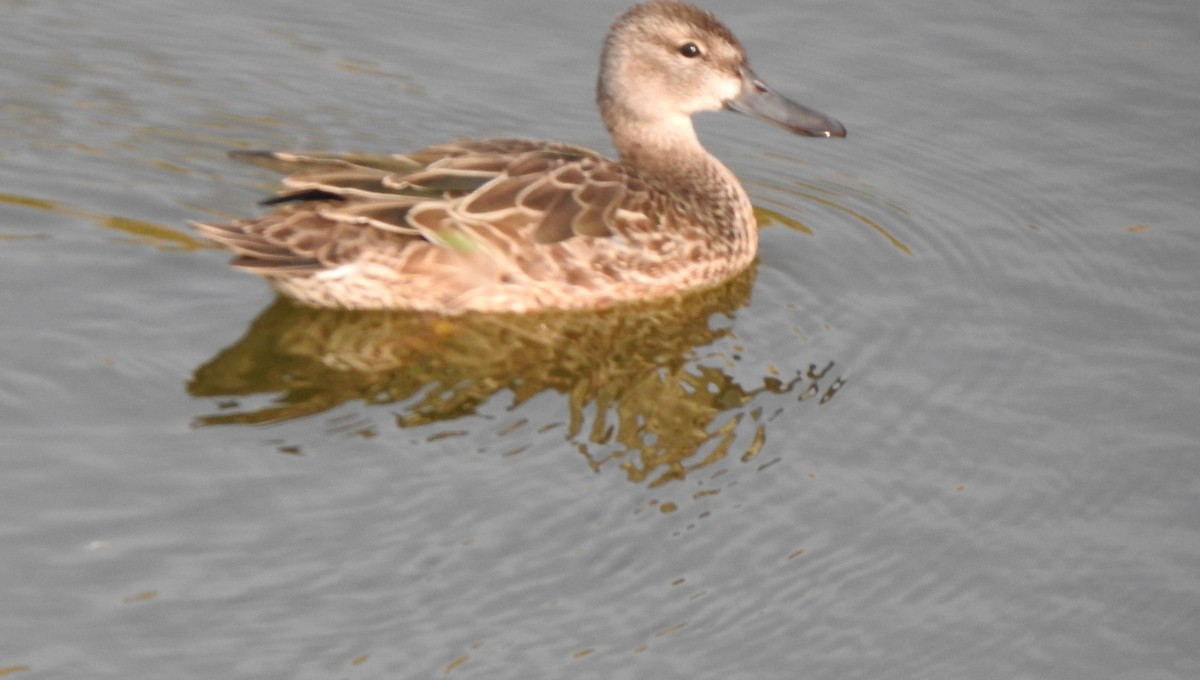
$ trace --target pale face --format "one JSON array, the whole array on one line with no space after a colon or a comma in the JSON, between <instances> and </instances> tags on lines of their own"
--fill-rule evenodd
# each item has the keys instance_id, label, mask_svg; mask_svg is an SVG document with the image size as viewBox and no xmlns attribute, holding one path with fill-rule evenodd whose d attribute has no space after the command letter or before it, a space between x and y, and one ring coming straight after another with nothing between
<instances>
[{"instance_id":1,"label":"pale face","mask_svg":"<svg viewBox=\"0 0 1200 680\"><path fill-rule=\"evenodd\" d=\"M598 99L606 122L615 137L624 135L694 137L690 116L699 111L728 109L770 122L801 136L840 137L846 134L843 126L825 115L791 101L772 90L750 70L743 48L728 29L707 13L682 3L663 0L636 6L616 21L605 45Z\"/></svg>"},{"instance_id":2,"label":"pale face","mask_svg":"<svg viewBox=\"0 0 1200 680\"><path fill-rule=\"evenodd\" d=\"M688 24L667 18L655 18L620 36L614 51L616 74L608 83L626 108L637 117L663 120L707 110L718 110L724 107L725 102L738 96L742 88L741 70L746 62L741 50L718 35L707 34Z\"/></svg>"}]
</instances>

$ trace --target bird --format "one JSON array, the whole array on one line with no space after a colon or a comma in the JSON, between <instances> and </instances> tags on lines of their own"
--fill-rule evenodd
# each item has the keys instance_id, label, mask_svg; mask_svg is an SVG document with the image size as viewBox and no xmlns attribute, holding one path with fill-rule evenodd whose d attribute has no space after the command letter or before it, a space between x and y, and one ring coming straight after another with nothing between
<instances>
[{"instance_id":1,"label":"bird","mask_svg":"<svg viewBox=\"0 0 1200 680\"><path fill-rule=\"evenodd\" d=\"M604 40L595 100L619 158L613 159L574 144L526 139L461 139L402 154L311 154L269 151L234 151L233 158L286 174L281 191L261 202L272 209L265 215L225 223L192 222L202 235L234 252L233 268L261 275L282 295L306 306L362 310L405 310L443 315L606 309L623 302L659 298L717 285L748 267L757 255L757 225L750 199L735 175L701 145L690 117L701 111L728 110L770 122L796 135L825 138L846 137L846 128L829 116L789 100L765 84L750 67L745 50L733 33L709 12L679 0L652 0L634 5L616 19Z\"/></svg>"}]
</instances>

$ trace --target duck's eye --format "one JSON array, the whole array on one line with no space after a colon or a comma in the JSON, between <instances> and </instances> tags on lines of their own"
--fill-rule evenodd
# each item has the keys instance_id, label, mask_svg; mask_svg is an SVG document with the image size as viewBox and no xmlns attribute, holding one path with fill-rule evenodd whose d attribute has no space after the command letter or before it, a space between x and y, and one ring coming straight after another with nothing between
<instances>
[{"instance_id":1,"label":"duck's eye","mask_svg":"<svg viewBox=\"0 0 1200 680\"><path fill-rule=\"evenodd\" d=\"M695 43L689 42L680 46L678 51L683 56L689 58L695 58L701 55L701 49Z\"/></svg>"}]
</instances>

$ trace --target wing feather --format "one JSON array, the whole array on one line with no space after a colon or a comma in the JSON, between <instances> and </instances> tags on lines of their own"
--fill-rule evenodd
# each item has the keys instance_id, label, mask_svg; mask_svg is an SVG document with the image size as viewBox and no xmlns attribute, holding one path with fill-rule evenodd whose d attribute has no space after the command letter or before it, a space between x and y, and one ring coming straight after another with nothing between
<instances>
[{"instance_id":1,"label":"wing feather","mask_svg":"<svg viewBox=\"0 0 1200 680\"><path fill-rule=\"evenodd\" d=\"M539 267L525 251L581 237L603 239L646 226L644 186L629 168L581 147L524 140L462 140L401 155L304 155L275 152L234 152L234 158L288 174L283 181L284 190L267 202L281 205L261 218L222 224L196 224L202 234L237 253L234 265L270 276L303 275L344 264L368 252L392 251L410 267L418 260L446 268L449 255L485 250L528 267Z\"/></svg>"}]
</instances>

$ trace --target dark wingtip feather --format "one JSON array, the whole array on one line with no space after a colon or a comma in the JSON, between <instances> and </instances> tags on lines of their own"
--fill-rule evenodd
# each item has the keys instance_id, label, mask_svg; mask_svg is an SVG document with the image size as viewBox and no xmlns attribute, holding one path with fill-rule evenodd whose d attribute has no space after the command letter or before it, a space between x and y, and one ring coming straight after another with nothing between
<instances>
[{"instance_id":1,"label":"dark wingtip feather","mask_svg":"<svg viewBox=\"0 0 1200 680\"><path fill-rule=\"evenodd\" d=\"M259 201L259 205L270 206L294 202L321 201L344 201L344 197L332 192L320 189L313 188L289 192L285 192Z\"/></svg>"}]
</instances>

